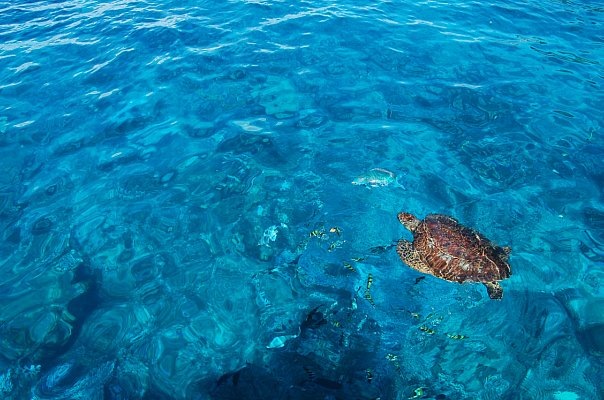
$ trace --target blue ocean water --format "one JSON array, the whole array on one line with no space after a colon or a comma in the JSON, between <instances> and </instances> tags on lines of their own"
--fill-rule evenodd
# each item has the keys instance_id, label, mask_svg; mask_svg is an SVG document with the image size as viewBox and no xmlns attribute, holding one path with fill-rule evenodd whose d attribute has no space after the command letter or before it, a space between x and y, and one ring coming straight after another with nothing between
<instances>
[{"instance_id":1,"label":"blue ocean water","mask_svg":"<svg viewBox=\"0 0 604 400\"><path fill-rule=\"evenodd\" d=\"M604 117L604 4L588 1L545 0L537 2L401 1L159 1L15 1L0 1L0 395L6 399L604 399ZM512 277L503 281L503 300L490 300L482 284L457 284L419 273L400 262L392 243L412 236L397 221L397 212L448 214L500 244L511 246Z\"/></svg>"}]
</instances>

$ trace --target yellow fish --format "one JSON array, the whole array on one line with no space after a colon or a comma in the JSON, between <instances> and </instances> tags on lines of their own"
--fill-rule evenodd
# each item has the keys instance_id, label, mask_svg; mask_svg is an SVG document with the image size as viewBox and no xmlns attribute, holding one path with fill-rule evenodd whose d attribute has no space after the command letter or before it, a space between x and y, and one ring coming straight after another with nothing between
<instances>
[{"instance_id":1,"label":"yellow fish","mask_svg":"<svg viewBox=\"0 0 604 400\"><path fill-rule=\"evenodd\" d=\"M323 230L315 229L309 233L309 237L315 237L322 238L324 235L325 234Z\"/></svg>"},{"instance_id":2,"label":"yellow fish","mask_svg":"<svg viewBox=\"0 0 604 400\"><path fill-rule=\"evenodd\" d=\"M447 334L448 337L455 340L461 340L466 339L469 337L464 335L458 334Z\"/></svg>"},{"instance_id":3,"label":"yellow fish","mask_svg":"<svg viewBox=\"0 0 604 400\"><path fill-rule=\"evenodd\" d=\"M340 228L336 226L337 227L334 227L330 228L329 232L332 233L336 233L339 237L342 231L341 228Z\"/></svg>"},{"instance_id":4,"label":"yellow fish","mask_svg":"<svg viewBox=\"0 0 604 400\"><path fill-rule=\"evenodd\" d=\"M368 292L369 291L373 283L373 278L372 274L369 274L367 280L366 288Z\"/></svg>"},{"instance_id":5,"label":"yellow fish","mask_svg":"<svg viewBox=\"0 0 604 400\"><path fill-rule=\"evenodd\" d=\"M436 334L434 333L436 332L432 329L424 325L423 325L419 327L420 330L430 335Z\"/></svg>"}]
</instances>

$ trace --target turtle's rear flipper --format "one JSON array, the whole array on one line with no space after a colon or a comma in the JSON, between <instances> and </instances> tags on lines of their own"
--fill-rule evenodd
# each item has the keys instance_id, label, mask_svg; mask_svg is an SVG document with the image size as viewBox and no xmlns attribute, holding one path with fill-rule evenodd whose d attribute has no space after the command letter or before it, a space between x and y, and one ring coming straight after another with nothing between
<instances>
[{"instance_id":1,"label":"turtle's rear flipper","mask_svg":"<svg viewBox=\"0 0 604 400\"><path fill-rule=\"evenodd\" d=\"M485 287L486 286L489 297L492 299L500 300L501 299L503 294L503 290L499 283L499 282L494 281L496 282L484 282Z\"/></svg>"}]
</instances>

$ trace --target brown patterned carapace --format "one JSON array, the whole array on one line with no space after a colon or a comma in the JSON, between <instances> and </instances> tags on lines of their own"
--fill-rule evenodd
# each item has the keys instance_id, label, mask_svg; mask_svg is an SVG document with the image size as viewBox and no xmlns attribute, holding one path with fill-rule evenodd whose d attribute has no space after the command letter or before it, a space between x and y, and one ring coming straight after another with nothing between
<instances>
[{"instance_id":1,"label":"brown patterned carapace","mask_svg":"<svg viewBox=\"0 0 604 400\"><path fill-rule=\"evenodd\" d=\"M398 242L397 251L402 261L411 267L423 273L429 274L450 281L462 283L467 282L481 282L486 286L489 296L494 299L501 299L503 291L498 282L509 277L511 273L511 268L507 261L511 249L507 247L502 248L494 244L478 232L462 225L452 217L436 214L427 215L423 221L408 213L398 213L398 220L413 233L413 243L403 240Z\"/></svg>"}]
</instances>

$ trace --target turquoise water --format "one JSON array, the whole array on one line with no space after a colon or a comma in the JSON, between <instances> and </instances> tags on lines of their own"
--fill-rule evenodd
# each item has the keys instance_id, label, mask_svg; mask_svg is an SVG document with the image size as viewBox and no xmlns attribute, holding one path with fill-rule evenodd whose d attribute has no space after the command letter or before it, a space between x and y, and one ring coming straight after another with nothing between
<instances>
[{"instance_id":1,"label":"turquoise water","mask_svg":"<svg viewBox=\"0 0 604 400\"><path fill-rule=\"evenodd\" d=\"M604 116L604 6L591 1L423 2L225 1L72 1L0 1L0 395L6 399L596 399L603 398L604 354ZM416 272L402 263L391 244L410 235L397 221L397 212L445 213L476 229L498 244L511 246L512 277L503 281L503 300L490 300L483 285L452 283Z\"/></svg>"}]
</instances>

